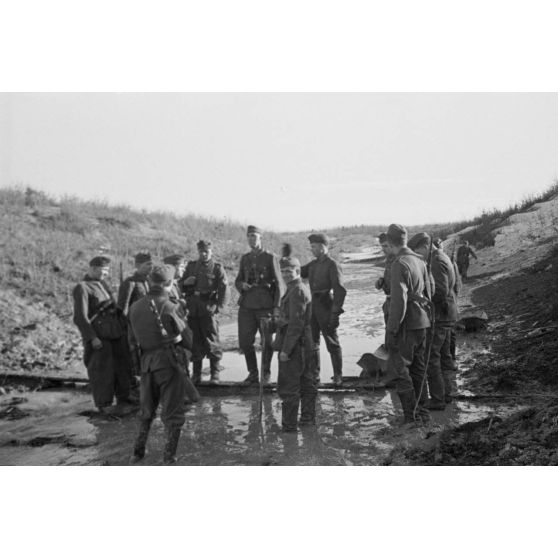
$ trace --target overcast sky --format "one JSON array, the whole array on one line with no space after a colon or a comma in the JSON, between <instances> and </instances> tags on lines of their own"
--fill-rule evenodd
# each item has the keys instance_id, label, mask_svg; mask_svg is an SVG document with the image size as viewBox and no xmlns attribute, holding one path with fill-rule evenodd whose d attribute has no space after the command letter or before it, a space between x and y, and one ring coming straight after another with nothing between
<instances>
[{"instance_id":1,"label":"overcast sky","mask_svg":"<svg viewBox=\"0 0 558 558\"><path fill-rule=\"evenodd\" d=\"M22 183L55 194L69 194L130 204L134 207L164 209L230 218L274 230L294 230L346 225L397 222L413 224L454 220L473 216L484 208L502 207L530 193L541 191L558 178L558 94L52 94L0 94L0 186Z\"/></svg>"}]
</instances>

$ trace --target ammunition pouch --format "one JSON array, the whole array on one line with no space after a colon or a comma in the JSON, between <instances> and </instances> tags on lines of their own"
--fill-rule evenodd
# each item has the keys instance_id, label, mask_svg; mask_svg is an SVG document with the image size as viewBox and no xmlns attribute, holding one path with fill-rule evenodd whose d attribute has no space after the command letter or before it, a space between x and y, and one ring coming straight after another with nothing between
<instances>
[{"instance_id":1,"label":"ammunition pouch","mask_svg":"<svg viewBox=\"0 0 558 558\"><path fill-rule=\"evenodd\" d=\"M100 304L92 323L93 328L99 339L113 340L118 339L126 333L126 323L121 313L117 311L115 304L112 300L107 300Z\"/></svg>"}]
</instances>

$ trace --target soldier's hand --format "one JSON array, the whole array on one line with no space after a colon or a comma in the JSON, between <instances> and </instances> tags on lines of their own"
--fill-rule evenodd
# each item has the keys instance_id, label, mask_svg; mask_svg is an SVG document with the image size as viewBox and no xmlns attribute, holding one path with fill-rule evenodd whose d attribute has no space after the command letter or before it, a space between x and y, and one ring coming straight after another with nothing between
<instances>
[{"instance_id":1,"label":"soldier's hand","mask_svg":"<svg viewBox=\"0 0 558 558\"><path fill-rule=\"evenodd\" d=\"M281 313L279 308L274 308L273 311L273 318L274 320L278 320L280 317Z\"/></svg>"},{"instance_id":2,"label":"soldier's hand","mask_svg":"<svg viewBox=\"0 0 558 558\"><path fill-rule=\"evenodd\" d=\"M376 281L375 285L376 289L380 290L381 289L383 288L384 284L384 279L385 278L381 277Z\"/></svg>"},{"instance_id":3,"label":"soldier's hand","mask_svg":"<svg viewBox=\"0 0 558 558\"><path fill-rule=\"evenodd\" d=\"M285 362L290 360L288 354L282 351L279 354L279 359L281 362Z\"/></svg>"},{"instance_id":4,"label":"soldier's hand","mask_svg":"<svg viewBox=\"0 0 558 558\"><path fill-rule=\"evenodd\" d=\"M184 286L194 286L196 282L196 277L194 276L189 276L183 283Z\"/></svg>"},{"instance_id":5,"label":"soldier's hand","mask_svg":"<svg viewBox=\"0 0 558 558\"><path fill-rule=\"evenodd\" d=\"M91 340L91 342L92 348L95 350L100 350L102 347L103 346L101 340L98 338L96 337Z\"/></svg>"},{"instance_id":6,"label":"soldier's hand","mask_svg":"<svg viewBox=\"0 0 558 558\"><path fill-rule=\"evenodd\" d=\"M244 291L250 290L251 287L250 284L246 283L247 282L242 282L241 285L241 290Z\"/></svg>"}]
</instances>

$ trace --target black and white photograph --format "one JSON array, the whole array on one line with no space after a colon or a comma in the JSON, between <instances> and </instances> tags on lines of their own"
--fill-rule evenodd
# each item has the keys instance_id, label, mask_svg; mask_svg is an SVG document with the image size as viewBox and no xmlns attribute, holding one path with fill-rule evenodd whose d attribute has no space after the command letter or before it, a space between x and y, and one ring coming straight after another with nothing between
<instances>
[{"instance_id":1,"label":"black and white photograph","mask_svg":"<svg viewBox=\"0 0 558 558\"><path fill-rule=\"evenodd\" d=\"M1 553L58 556L197 554L205 556L349 556L372 553L411 556L551 556L558 453L558 84L555 77L555 15L547 2L392 2L255 2L100 1L94 5L28 0L0 7L0 496Z\"/></svg>"}]
</instances>

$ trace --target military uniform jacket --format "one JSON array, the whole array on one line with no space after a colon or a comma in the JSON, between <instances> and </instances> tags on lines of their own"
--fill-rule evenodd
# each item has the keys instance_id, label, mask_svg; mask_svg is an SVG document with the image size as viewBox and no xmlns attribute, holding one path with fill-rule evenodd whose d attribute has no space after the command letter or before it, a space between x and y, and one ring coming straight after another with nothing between
<instances>
[{"instance_id":1,"label":"military uniform jacket","mask_svg":"<svg viewBox=\"0 0 558 558\"><path fill-rule=\"evenodd\" d=\"M457 255L457 262L460 263L469 263L469 256L472 256L476 258L476 254L470 246L467 246L463 245L458 248Z\"/></svg>"},{"instance_id":2,"label":"military uniform jacket","mask_svg":"<svg viewBox=\"0 0 558 558\"><path fill-rule=\"evenodd\" d=\"M133 275L125 279L119 287L117 305L126 317L132 304L147 294L149 290L149 285L145 276L135 272Z\"/></svg>"},{"instance_id":3,"label":"military uniform jacket","mask_svg":"<svg viewBox=\"0 0 558 558\"><path fill-rule=\"evenodd\" d=\"M382 289L386 296L390 296L391 270L391 266L394 260L394 255L388 254L385 260L385 265L383 277L383 282Z\"/></svg>"},{"instance_id":4,"label":"military uniform jacket","mask_svg":"<svg viewBox=\"0 0 558 558\"><path fill-rule=\"evenodd\" d=\"M279 346L275 346L276 349L290 355L297 343L304 339L311 339L311 333L310 325L311 319L311 296L308 287L298 278L290 282L287 286L287 291L281 300L280 309L279 328L281 340Z\"/></svg>"},{"instance_id":5,"label":"military uniform jacket","mask_svg":"<svg viewBox=\"0 0 558 558\"><path fill-rule=\"evenodd\" d=\"M235 286L241 295L238 302L241 307L249 309L267 309L278 308L284 291L284 286L279 267L277 256L265 250L250 251L241 257L239 271L235 281ZM241 287L244 282L252 286L249 290L243 291Z\"/></svg>"},{"instance_id":6,"label":"military uniform jacket","mask_svg":"<svg viewBox=\"0 0 558 558\"><path fill-rule=\"evenodd\" d=\"M432 299L435 309L435 322L441 325L446 323L453 324L457 319L457 308L455 296L455 290L456 280L454 266L449 258L442 250L438 249L432 252L431 267L431 271L434 278L435 286L434 293Z\"/></svg>"},{"instance_id":7,"label":"military uniform jacket","mask_svg":"<svg viewBox=\"0 0 558 558\"><path fill-rule=\"evenodd\" d=\"M337 314L343 313L343 306L346 295L346 290L343 284L343 277L341 268L338 263L329 256L329 254L325 254L301 267L301 274L302 278L308 279L310 289L315 303L322 303L331 304L331 312Z\"/></svg>"},{"instance_id":8,"label":"military uniform jacket","mask_svg":"<svg viewBox=\"0 0 558 558\"><path fill-rule=\"evenodd\" d=\"M183 292L187 300L189 313L191 317L201 315L223 309L227 305L230 295L230 291L224 267L219 263L209 260L207 263L197 260L188 262L181 283ZM192 286L184 286L184 282L187 278L192 276L196 278L196 283Z\"/></svg>"},{"instance_id":9,"label":"military uniform jacket","mask_svg":"<svg viewBox=\"0 0 558 558\"><path fill-rule=\"evenodd\" d=\"M128 334L131 347L139 347L141 351L141 373L176 367L169 347L179 334L182 338L180 345L187 349L192 349L192 332L180 316L179 305L170 300L167 292L159 286L152 287L148 295L133 304L130 309L129 318L130 326ZM167 333L166 338L162 333L161 328L153 311L150 306L150 300L154 301L162 324Z\"/></svg>"},{"instance_id":10,"label":"military uniform jacket","mask_svg":"<svg viewBox=\"0 0 558 558\"><path fill-rule=\"evenodd\" d=\"M416 299L431 299L431 283L426 264L423 258L416 254L407 247L403 247L392 264L390 288L391 294L388 321L386 327L387 331L396 333L401 329L414 330L429 328L431 324L426 307Z\"/></svg>"},{"instance_id":11,"label":"military uniform jacket","mask_svg":"<svg viewBox=\"0 0 558 558\"><path fill-rule=\"evenodd\" d=\"M120 327L117 318L114 314L115 306L115 302L114 297L107 283L103 281L95 280L86 275L83 280L75 286L73 291L74 307L74 313L73 320L80 332L84 341L89 341L96 337L103 338L117 338L123 334L123 329L118 336L118 331ZM112 317L108 314L99 317L100 310L105 307L111 307ZM111 334L107 336L103 335L102 328L106 331L105 326L112 330Z\"/></svg>"}]
</instances>

